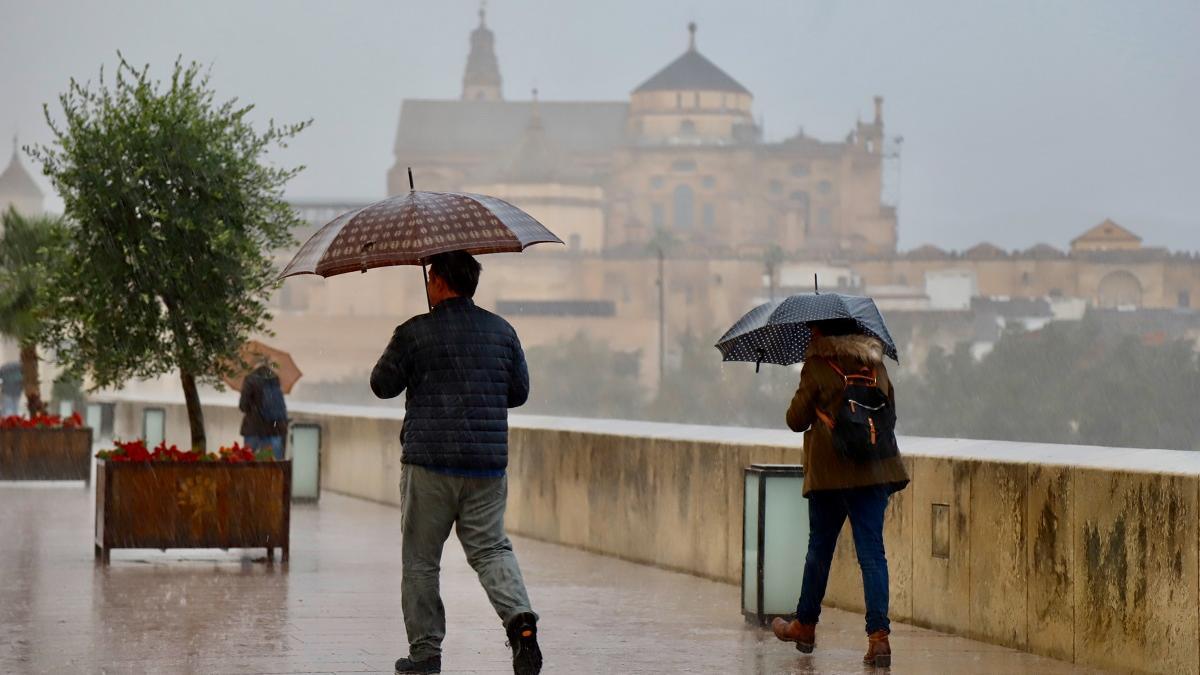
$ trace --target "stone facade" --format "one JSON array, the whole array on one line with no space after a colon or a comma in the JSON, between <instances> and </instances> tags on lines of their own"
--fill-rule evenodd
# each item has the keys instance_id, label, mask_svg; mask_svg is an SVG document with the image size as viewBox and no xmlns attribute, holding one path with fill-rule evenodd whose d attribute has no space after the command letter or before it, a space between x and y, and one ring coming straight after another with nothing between
<instances>
[{"instance_id":1,"label":"stone facade","mask_svg":"<svg viewBox=\"0 0 1200 675\"><path fill-rule=\"evenodd\" d=\"M667 361L685 331L714 339L747 310L773 296L811 291L815 274L822 288L874 296L893 321L905 313L927 324L970 309L974 297L1084 304L1111 310L1191 310L1200 299L1200 263L1195 256L1144 246L1138 236L1110 219L1084 232L1065 250L1044 243L1012 252L984 242L960 253L929 246L898 252L896 212L882 199L886 161L895 154L885 135L882 98L876 97L872 121L857 123L843 141L823 141L800 133L780 142L765 142L753 112L753 94L698 51L693 25L685 52L633 90L628 101L555 101L503 99L494 37L481 20L473 35L460 99L403 101L395 144L396 163L387 176L389 195L409 190L408 168L412 166L417 189L469 191L495 195L522 207L557 233L567 246L537 246L521 255L486 256L478 300L483 307L500 311L516 325L527 345L548 344L582 330L616 349L640 353L643 384L654 388L659 370L659 321L664 322ZM426 309L418 272L386 270L328 281L290 279L277 299L276 340L301 359L341 368L338 378L364 374L396 322ZM304 205L302 209L314 229L357 204ZM364 363L324 364L321 356L331 343L362 356ZM318 324L304 317L313 313L362 324L362 331L342 331L339 322ZM659 315L657 248L663 248L665 310ZM905 364L919 364L929 344L912 346Z\"/></svg>"},{"instance_id":2,"label":"stone facade","mask_svg":"<svg viewBox=\"0 0 1200 675\"><path fill-rule=\"evenodd\" d=\"M843 141L826 142L799 133L781 142L765 142L753 115L753 94L697 50L693 23L687 51L636 88L627 102L554 102L504 100L492 34L482 23L472 34L462 97L453 101L405 100L395 145L396 164L388 174L389 195L408 190L407 169L412 166L420 189L465 190L484 185L521 185L508 193L521 208L563 198L564 185L589 187L588 206L550 222L552 229L591 230L595 221L602 222L601 240L592 245L603 251L641 252L657 230L669 232L681 246L697 255L755 255L777 245L790 255L851 253L878 255L896 251L896 211L880 202L885 144L881 98L876 97L874 121L857 124ZM528 171L532 146L539 171Z\"/></svg>"}]
</instances>

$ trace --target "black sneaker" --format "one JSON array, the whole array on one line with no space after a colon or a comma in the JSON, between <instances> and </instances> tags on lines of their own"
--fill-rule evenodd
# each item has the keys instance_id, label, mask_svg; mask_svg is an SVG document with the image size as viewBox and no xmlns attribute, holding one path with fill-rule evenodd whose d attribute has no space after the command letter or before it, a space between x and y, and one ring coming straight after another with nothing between
<instances>
[{"instance_id":1,"label":"black sneaker","mask_svg":"<svg viewBox=\"0 0 1200 675\"><path fill-rule=\"evenodd\" d=\"M515 675L538 675L541 670L543 658L537 640L537 616L530 612L525 612L511 618L506 628L508 643L513 653L513 667Z\"/></svg>"},{"instance_id":2,"label":"black sneaker","mask_svg":"<svg viewBox=\"0 0 1200 675\"><path fill-rule=\"evenodd\" d=\"M414 661L408 657L400 658L395 664L395 671L396 675L439 673L441 672L441 660L440 656L435 656L424 660L418 661Z\"/></svg>"}]
</instances>

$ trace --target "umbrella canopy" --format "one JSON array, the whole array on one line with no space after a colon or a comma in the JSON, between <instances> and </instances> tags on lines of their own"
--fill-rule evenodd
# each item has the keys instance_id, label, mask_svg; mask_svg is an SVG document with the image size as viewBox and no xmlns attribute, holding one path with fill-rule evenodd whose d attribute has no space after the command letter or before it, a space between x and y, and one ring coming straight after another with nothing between
<instances>
[{"instance_id":1,"label":"umbrella canopy","mask_svg":"<svg viewBox=\"0 0 1200 675\"><path fill-rule=\"evenodd\" d=\"M519 252L536 243L563 243L560 239L534 218L515 206L495 197L470 193L426 192L414 190L341 215L323 227L305 243L280 277L314 273L323 277L393 265L423 265L432 255L458 250L473 254Z\"/></svg>"},{"instance_id":2,"label":"umbrella canopy","mask_svg":"<svg viewBox=\"0 0 1200 675\"><path fill-rule=\"evenodd\" d=\"M790 365L804 360L812 335L807 323L838 319L850 319L856 323L861 333L878 338L884 345L885 354L898 362L898 355L894 342L878 309L871 298L833 293L821 294L813 293L795 295L755 307L731 327L715 346L722 353L724 361L741 361Z\"/></svg>"},{"instance_id":3,"label":"umbrella canopy","mask_svg":"<svg viewBox=\"0 0 1200 675\"><path fill-rule=\"evenodd\" d=\"M267 362L276 373L279 378L281 387L285 394L289 394L296 383L303 375L291 355L287 352L273 348L257 341L249 341L243 346L239 356L242 363L246 364L247 368L240 367L234 375L223 378L226 383L236 391L240 391L246 377L263 362Z\"/></svg>"}]
</instances>

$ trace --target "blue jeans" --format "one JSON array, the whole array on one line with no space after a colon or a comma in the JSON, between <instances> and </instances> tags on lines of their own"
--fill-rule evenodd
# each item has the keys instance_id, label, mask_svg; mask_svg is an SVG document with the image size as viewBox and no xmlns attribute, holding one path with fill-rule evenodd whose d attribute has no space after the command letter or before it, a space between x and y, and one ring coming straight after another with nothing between
<instances>
[{"instance_id":1,"label":"blue jeans","mask_svg":"<svg viewBox=\"0 0 1200 675\"><path fill-rule=\"evenodd\" d=\"M809 547L805 563L801 596L798 603L796 619L802 623L817 624L837 541L845 519L849 518L863 580L866 610L866 630L868 634L881 630L891 630L888 616L889 594L889 580L883 540L884 513L892 490L889 485L816 492L809 495Z\"/></svg>"},{"instance_id":2,"label":"blue jeans","mask_svg":"<svg viewBox=\"0 0 1200 675\"><path fill-rule=\"evenodd\" d=\"M272 436L244 436L244 443L245 446L255 451L267 447L271 447L276 460L284 460L284 440L282 436L274 435Z\"/></svg>"}]
</instances>

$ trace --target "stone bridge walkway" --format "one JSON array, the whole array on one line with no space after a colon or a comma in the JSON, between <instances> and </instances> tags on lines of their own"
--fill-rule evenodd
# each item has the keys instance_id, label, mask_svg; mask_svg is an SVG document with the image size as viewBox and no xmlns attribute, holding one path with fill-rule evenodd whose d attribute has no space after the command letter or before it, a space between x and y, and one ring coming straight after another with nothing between
<instances>
[{"instance_id":1,"label":"stone bridge walkway","mask_svg":"<svg viewBox=\"0 0 1200 675\"><path fill-rule=\"evenodd\" d=\"M394 508L326 493L318 505L298 505L293 509L291 563L266 564L262 551L114 551L110 568L95 567L90 537L94 502L90 491L75 484L23 485L3 482L0 486L0 673L391 673L394 660L406 652L400 613L399 516ZM829 609L820 628L818 652L806 657L742 622L736 587L520 538L515 543L542 626L545 673L863 673L861 617ZM457 544L450 541L444 563L443 588L449 626L444 659L445 672L511 673L504 635ZM895 673L1071 673L1084 671L1063 663L921 629L896 624L893 639Z\"/></svg>"}]
</instances>

